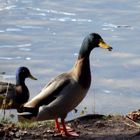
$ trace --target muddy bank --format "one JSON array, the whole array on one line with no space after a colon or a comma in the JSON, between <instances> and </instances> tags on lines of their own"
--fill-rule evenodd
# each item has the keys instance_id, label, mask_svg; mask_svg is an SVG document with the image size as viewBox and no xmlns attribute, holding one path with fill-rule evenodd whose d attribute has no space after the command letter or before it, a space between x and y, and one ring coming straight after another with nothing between
<instances>
[{"instance_id":1,"label":"muddy bank","mask_svg":"<svg viewBox=\"0 0 140 140\"><path fill-rule=\"evenodd\" d=\"M90 114L85 116L77 118L66 123L69 125L73 128L74 128L76 132L78 132L80 136L75 138L73 137L69 138L65 137L63 137L55 132L53 126L54 126L54 122L35 123L34 125L28 124L21 126L16 124L8 123L0 123L0 139L6 139L4 140L14 139L18 139L22 140L29 139L27 140L40 139L51 139L55 140L64 139L74 139L83 140L87 139L87 140L91 139L100 140L127 140L139 140L140 138L140 127L134 124L123 116L115 116L107 115L109 116Z\"/></svg>"}]
</instances>

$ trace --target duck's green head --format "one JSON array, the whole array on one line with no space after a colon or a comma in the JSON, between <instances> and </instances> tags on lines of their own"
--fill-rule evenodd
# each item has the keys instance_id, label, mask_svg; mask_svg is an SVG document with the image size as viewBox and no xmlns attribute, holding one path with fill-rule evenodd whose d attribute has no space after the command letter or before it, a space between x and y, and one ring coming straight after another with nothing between
<instances>
[{"instance_id":1,"label":"duck's green head","mask_svg":"<svg viewBox=\"0 0 140 140\"><path fill-rule=\"evenodd\" d=\"M27 67L19 67L16 72L16 82L17 84L21 84L24 83L25 79L25 78L29 78L34 80L38 80L33 76L32 75L30 71Z\"/></svg>"},{"instance_id":2,"label":"duck's green head","mask_svg":"<svg viewBox=\"0 0 140 140\"><path fill-rule=\"evenodd\" d=\"M112 47L111 47L106 43L105 42L99 34L96 33L92 33L88 35L88 37L87 35L83 41L80 51L79 56L80 54L80 57L90 56L89 55L92 50L93 49L97 47L104 48L104 49L108 49L110 52L112 49Z\"/></svg>"}]
</instances>

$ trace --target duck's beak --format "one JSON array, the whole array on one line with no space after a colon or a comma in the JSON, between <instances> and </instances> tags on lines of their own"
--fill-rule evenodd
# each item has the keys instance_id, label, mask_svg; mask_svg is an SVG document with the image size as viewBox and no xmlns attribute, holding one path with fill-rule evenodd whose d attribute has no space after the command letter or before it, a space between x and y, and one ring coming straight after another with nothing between
<instances>
[{"instance_id":1,"label":"duck's beak","mask_svg":"<svg viewBox=\"0 0 140 140\"><path fill-rule=\"evenodd\" d=\"M33 80L37 80L37 78L36 78L30 74L29 75L28 77Z\"/></svg>"},{"instance_id":2,"label":"duck's beak","mask_svg":"<svg viewBox=\"0 0 140 140\"><path fill-rule=\"evenodd\" d=\"M101 39L98 45L100 45L98 46L105 49L109 49L107 50L112 51L113 48L111 47L106 43L105 43L103 39Z\"/></svg>"}]
</instances>

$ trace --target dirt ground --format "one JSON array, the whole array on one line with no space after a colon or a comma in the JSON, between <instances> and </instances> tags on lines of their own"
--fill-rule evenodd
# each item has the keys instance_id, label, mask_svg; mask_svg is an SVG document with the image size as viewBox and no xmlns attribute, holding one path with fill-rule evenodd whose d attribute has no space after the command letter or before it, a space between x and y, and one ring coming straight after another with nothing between
<instances>
[{"instance_id":1,"label":"dirt ground","mask_svg":"<svg viewBox=\"0 0 140 140\"><path fill-rule=\"evenodd\" d=\"M67 121L67 125L69 125L73 128L74 128L77 133L81 136L74 138L76 137L63 137L55 132L53 128L53 123L48 125L48 123L38 123L37 125L30 127L20 127L15 124L9 123L0 123L0 140L49 140L56 140L67 139L86 140L91 140L89 139L96 140L140 140L140 127L132 122L130 120L123 116L114 116L108 115L108 116L92 114L90 114L75 119L68 122Z\"/></svg>"}]
</instances>

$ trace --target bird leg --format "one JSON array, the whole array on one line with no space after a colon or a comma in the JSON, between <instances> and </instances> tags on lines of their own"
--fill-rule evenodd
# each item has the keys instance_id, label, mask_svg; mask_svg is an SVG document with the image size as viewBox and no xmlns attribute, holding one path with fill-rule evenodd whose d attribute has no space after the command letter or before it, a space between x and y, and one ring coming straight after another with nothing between
<instances>
[{"instance_id":1,"label":"bird leg","mask_svg":"<svg viewBox=\"0 0 140 140\"><path fill-rule=\"evenodd\" d=\"M58 132L61 133L61 130L60 125L57 117L55 120L55 130L56 128Z\"/></svg>"},{"instance_id":2,"label":"bird leg","mask_svg":"<svg viewBox=\"0 0 140 140\"><path fill-rule=\"evenodd\" d=\"M80 136L75 132L74 131L71 127L65 125L65 123L64 119L61 119L62 127L61 127L59 122L58 119L57 117L55 120L55 128L59 134L60 132L62 136Z\"/></svg>"}]
</instances>

